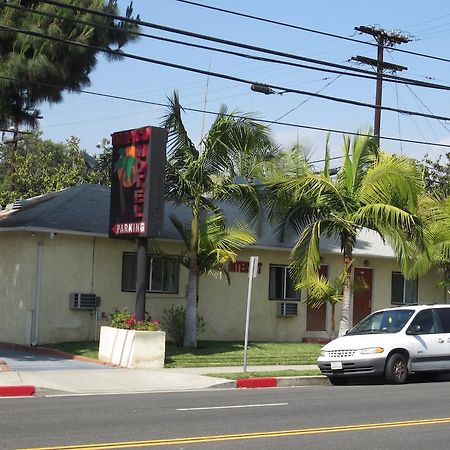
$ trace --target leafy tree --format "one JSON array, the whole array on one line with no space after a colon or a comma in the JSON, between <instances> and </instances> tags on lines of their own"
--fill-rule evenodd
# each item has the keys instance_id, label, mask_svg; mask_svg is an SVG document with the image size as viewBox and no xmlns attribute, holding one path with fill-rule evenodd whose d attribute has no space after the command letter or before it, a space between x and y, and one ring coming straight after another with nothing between
<instances>
[{"instance_id":1,"label":"leafy tree","mask_svg":"<svg viewBox=\"0 0 450 450\"><path fill-rule=\"evenodd\" d=\"M446 153L445 155L441 155L435 160L426 155L420 163L420 166L423 172L425 185L425 189L429 194L436 195L440 197L447 197L450 193L450 153Z\"/></svg>"},{"instance_id":2,"label":"leafy tree","mask_svg":"<svg viewBox=\"0 0 450 450\"><path fill-rule=\"evenodd\" d=\"M13 153L10 144L3 144L0 148L0 205L5 205L19 199L28 198L80 184L86 182L103 184L109 181L109 175L106 180L104 170L90 169L86 163L86 152L79 147L79 140L73 136L64 144L41 139L39 131L32 134L25 135L23 140L19 141L15 153L14 190L11 190L11 160ZM95 162L109 159L107 154L103 153L96 157L92 158Z\"/></svg>"},{"instance_id":3,"label":"leafy tree","mask_svg":"<svg viewBox=\"0 0 450 450\"><path fill-rule=\"evenodd\" d=\"M273 184L270 190L272 194L271 205L271 216L277 218L282 238L285 231L289 229L298 233L299 237L291 253L291 270L297 282L301 285L310 280L318 273L320 262L319 243L322 236L338 238L343 255L343 292L342 309L339 328L339 335L343 334L350 328L351 264L358 231L364 227L374 230L392 246L402 264L406 266L410 252L410 243L415 239L420 243L424 241L420 221L415 214L423 187L421 175L415 164L405 157L392 156L380 151L372 137L359 136L352 141L344 135L342 165L335 177L330 174L329 163L329 147L326 147L324 168L322 172L316 173L310 170L296 179Z\"/></svg>"},{"instance_id":4,"label":"leafy tree","mask_svg":"<svg viewBox=\"0 0 450 450\"><path fill-rule=\"evenodd\" d=\"M89 75L96 65L98 49L84 48L53 40L36 37L20 32L2 30L0 38L0 108L0 125L12 124L16 127L21 124L35 126L39 117L39 111L35 108L43 101L54 103L62 101L62 94L64 90L80 89L90 84ZM106 56L111 59L121 58L120 48L137 37L128 32L137 28L133 25L91 13L78 11L33 0L11 0L0 4L0 21L3 26L28 31L34 31L64 40L69 40L96 47L118 50L114 53ZM84 0L83 7L118 15L117 0ZM76 0L65 0L65 4L77 6L81 3ZM127 18L132 16L131 4L126 11ZM38 14L42 12L49 15Z\"/></svg>"},{"instance_id":5,"label":"leafy tree","mask_svg":"<svg viewBox=\"0 0 450 450\"><path fill-rule=\"evenodd\" d=\"M88 181L91 183L104 185L109 187L111 182L112 158L112 147L108 139L104 138L98 146L100 152L92 157L94 160L92 169L89 173L90 176Z\"/></svg>"},{"instance_id":6,"label":"leafy tree","mask_svg":"<svg viewBox=\"0 0 450 450\"><path fill-rule=\"evenodd\" d=\"M191 238L184 240L189 246L189 274L186 307L186 329L184 341L184 347L197 347L196 326L198 281L197 276L203 269L203 238L202 227L210 221L219 220L213 216L208 220L206 212L220 213L213 199L232 198L236 199L246 195L246 200L243 204L245 208L257 203L256 193L250 185L236 185L232 183L233 167L232 155L237 155L236 145L244 131L255 136L248 140L256 145L269 139L269 130L246 116L238 118L226 114L225 109L219 114L201 143L198 150L189 137L182 120L182 109L176 91L169 102L167 115L164 120L164 125L169 131L168 156L166 176L167 198L188 206L193 214L190 224L184 229L183 234L188 230ZM214 265L220 258L220 252L215 254L211 254ZM257 151L247 145L245 151Z\"/></svg>"}]
</instances>

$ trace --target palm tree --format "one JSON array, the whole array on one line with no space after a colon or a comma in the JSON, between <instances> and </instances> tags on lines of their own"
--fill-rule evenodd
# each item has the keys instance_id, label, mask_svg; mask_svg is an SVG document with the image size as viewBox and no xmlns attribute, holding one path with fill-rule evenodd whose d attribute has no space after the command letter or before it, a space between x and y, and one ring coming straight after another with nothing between
<instances>
[{"instance_id":1,"label":"palm tree","mask_svg":"<svg viewBox=\"0 0 450 450\"><path fill-rule=\"evenodd\" d=\"M422 197L419 204L418 214L424 225L428 243L425 251L419 247L415 249L415 255L408 260L404 262L402 269L408 278L411 278L423 275L431 269L436 268L443 273L443 280L442 285L449 291L450 271L450 197L441 198L438 194L429 194Z\"/></svg>"},{"instance_id":2,"label":"palm tree","mask_svg":"<svg viewBox=\"0 0 450 450\"><path fill-rule=\"evenodd\" d=\"M350 301L352 293L351 278L351 262L358 232L364 227L375 231L392 246L399 260L406 261L411 252L411 243L415 238L419 244L423 243L422 227L415 213L417 209L419 196L423 189L421 176L414 164L406 157L389 155L379 150L373 137L359 136L352 141L344 135L343 155L342 165L336 176L331 176L329 165L330 160L328 142L326 146L323 172L317 173L310 169L296 179L273 184L271 187L272 197L270 205L272 217L278 219L278 227L282 237L288 229L294 230L299 237L291 253L291 271L299 285L303 285L317 274L320 263L319 243L322 236L333 237L339 240L343 257L343 282L342 309L339 328L339 335L343 335L350 328Z\"/></svg>"},{"instance_id":3,"label":"palm tree","mask_svg":"<svg viewBox=\"0 0 450 450\"><path fill-rule=\"evenodd\" d=\"M236 261L237 255L237 251L241 250L246 246L254 243L256 239L253 231L247 224L238 222L231 226L227 226L225 217L222 212L216 213L209 213L203 212L199 219L199 239L197 257L196 290L198 294L199 280L200 276L205 275L211 275L219 278L225 275L229 284L230 278L227 269L227 263ZM180 235L184 243L184 247L181 254L181 262L186 268L190 267L191 236L190 223L181 223L175 215L170 217L172 223Z\"/></svg>"},{"instance_id":4,"label":"palm tree","mask_svg":"<svg viewBox=\"0 0 450 450\"><path fill-rule=\"evenodd\" d=\"M338 303L342 301L343 295L343 285L344 275L342 274L331 281L326 277L319 274L315 274L310 279L305 282L301 283L296 286L299 289L306 288L307 292L307 297L306 304L312 308L319 308L323 305L328 303L331 307L331 337L333 340L336 336L335 325L335 310Z\"/></svg>"},{"instance_id":5,"label":"palm tree","mask_svg":"<svg viewBox=\"0 0 450 450\"><path fill-rule=\"evenodd\" d=\"M223 107L200 145L201 151L198 150L188 135L183 123L181 115L183 111L176 91L169 100L168 111L164 119L164 126L169 130L168 153L166 172L166 198L190 207L192 218L188 228L190 232L189 245L189 273L186 306L186 322L184 346L196 348L197 343L196 328L197 306L197 276L202 263L199 258L201 246L200 242L202 225L202 216L206 211L221 213L214 200L243 198L242 207L246 210L256 212L258 207L257 195L253 187L247 184L237 185L232 183L233 171L233 157L238 153L236 145L244 132L252 136L251 141L258 148L271 142L268 128L259 124L249 117L240 115L239 117L228 115ZM246 146L247 151L252 151L252 146Z\"/></svg>"}]
</instances>

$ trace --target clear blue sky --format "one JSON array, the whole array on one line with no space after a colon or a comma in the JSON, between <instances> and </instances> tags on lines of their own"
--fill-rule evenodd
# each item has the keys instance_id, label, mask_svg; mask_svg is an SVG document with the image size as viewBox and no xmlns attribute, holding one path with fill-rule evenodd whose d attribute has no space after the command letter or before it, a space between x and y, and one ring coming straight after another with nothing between
<instances>
[{"instance_id":1,"label":"clear blue sky","mask_svg":"<svg viewBox=\"0 0 450 450\"><path fill-rule=\"evenodd\" d=\"M112 63L100 56L98 66L91 75L92 84L87 89L103 93L142 99L164 104L174 90L178 90L183 106L202 109L217 111L222 103L232 110L250 112L262 119L274 120L307 101L281 120L295 124L353 131L373 126L374 110L346 105L292 93L268 96L252 92L248 85L127 59ZM320 2L257 0L197 0L202 3L344 36L354 36L354 26L376 25L386 30L398 30L412 34L414 40L397 48L446 58L450 58L450 8L445 1L426 2L413 0L382 1L378 2L325 0ZM336 63L356 66L347 60L358 54L376 59L376 48L369 46L229 15L169 0L133 0L134 12L146 21ZM375 82L331 74L274 64L254 61L142 38L138 42L125 46L124 51L150 58L217 72L250 80L313 92L323 89L321 93L373 104L375 95ZM165 108L80 94L65 94L64 103L40 106L42 114L41 127L45 138L63 142L72 135L80 138L82 147L90 153L96 153L96 144L113 132L145 125L159 125ZM450 92L384 83L382 105L450 117ZM382 112L381 135L450 144L450 124L428 119ZM450 64L394 51L385 53L385 61L409 67L401 75L423 81L429 81L450 86ZM313 160L323 157L326 133L273 125L272 129L275 142L287 146L299 140L309 146ZM382 145L387 151L406 154L420 159L427 153L435 157L450 150L446 148L383 141ZM212 120L211 116L187 111L185 122L192 138L197 142ZM218 45L145 28L143 32L214 46ZM340 155L342 135L331 135L332 156ZM356 35L358 39L374 42L372 36ZM122 14L129 2L118 0Z\"/></svg>"}]
</instances>

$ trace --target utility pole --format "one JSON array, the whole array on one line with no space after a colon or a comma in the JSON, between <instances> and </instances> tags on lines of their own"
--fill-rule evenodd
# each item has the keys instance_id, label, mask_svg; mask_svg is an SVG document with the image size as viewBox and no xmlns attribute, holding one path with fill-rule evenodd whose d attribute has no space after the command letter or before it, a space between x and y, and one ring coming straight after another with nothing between
<instances>
[{"instance_id":1,"label":"utility pole","mask_svg":"<svg viewBox=\"0 0 450 450\"><path fill-rule=\"evenodd\" d=\"M375 107L374 128L374 133L378 146L380 138L381 118L382 93L383 71L388 70L395 72L405 70L407 70L407 67L384 62L384 49L387 47L392 47L396 44L407 43L411 41L411 37L392 31L389 32L375 27L363 26L355 27L355 30L361 33L372 35L375 39L377 43L377 60L360 56L351 57L351 59L358 62L374 66L377 70Z\"/></svg>"}]
</instances>

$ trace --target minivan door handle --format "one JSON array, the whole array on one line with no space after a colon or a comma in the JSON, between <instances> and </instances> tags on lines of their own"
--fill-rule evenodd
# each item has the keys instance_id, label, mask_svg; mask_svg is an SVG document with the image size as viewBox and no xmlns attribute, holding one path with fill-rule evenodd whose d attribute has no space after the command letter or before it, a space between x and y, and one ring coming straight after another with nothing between
<instances>
[{"instance_id":1,"label":"minivan door handle","mask_svg":"<svg viewBox=\"0 0 450 450\"><path fill-rule=\"evenodd\" d=\"M444 339L440 338L438 338L438 343L444 343Z\"/></svg>"}]
</instances>

